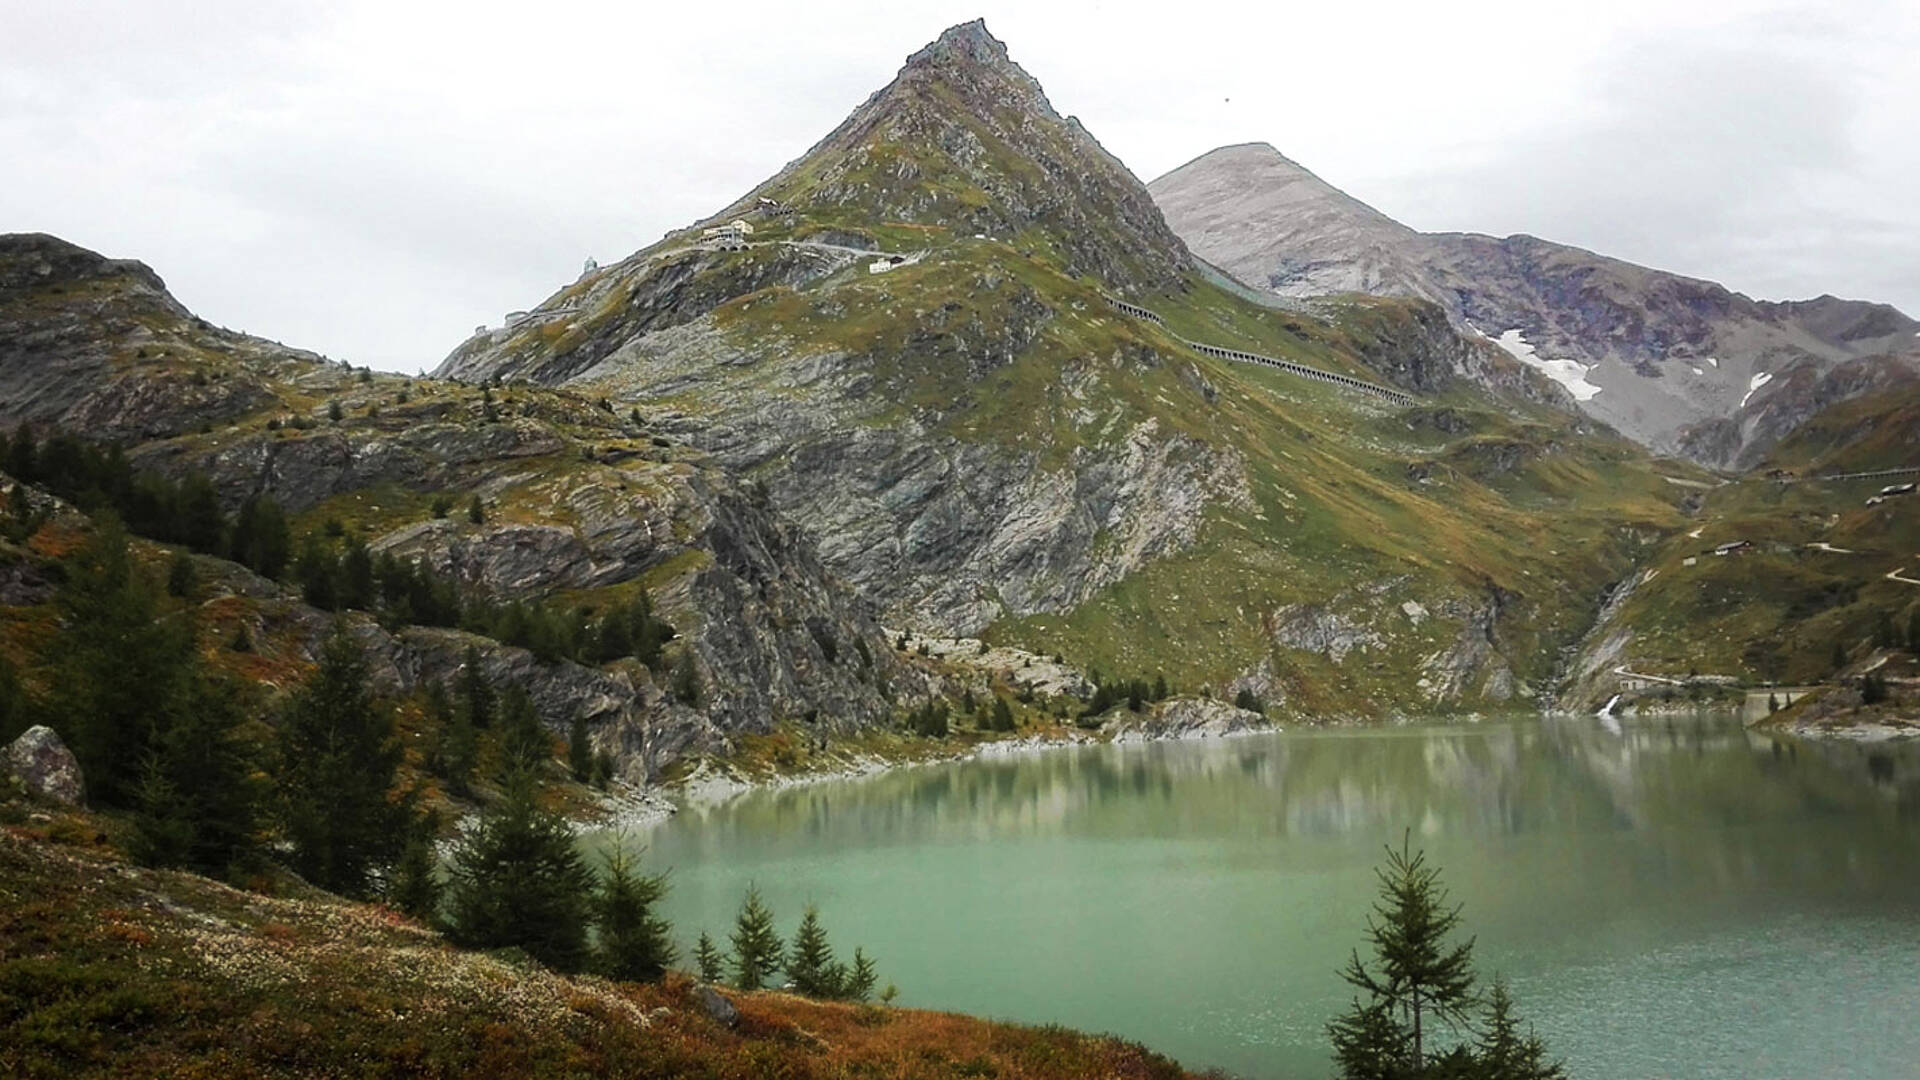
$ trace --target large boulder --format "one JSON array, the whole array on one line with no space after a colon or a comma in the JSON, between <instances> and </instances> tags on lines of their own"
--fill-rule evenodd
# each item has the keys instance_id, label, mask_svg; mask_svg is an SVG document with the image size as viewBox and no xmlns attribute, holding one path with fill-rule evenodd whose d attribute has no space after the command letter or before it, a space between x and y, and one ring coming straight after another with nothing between
<instances>
[{"instance_id":1,"label":"large boulder","mask_svg":"<svg viewBox=\"0 0 1920 1080\"><path fill-rule=\"evenodd\" d=\"M709 985L699 984L693 988L693 994L698 1005L710 1018L727 1027L733 1027L738 1022L739 1014L732 1002Z\"/></svg>"},{"instance_id":2,"label":"large boulder","mask_svg":"<svg viewBox=\"0 0 1920 1080\"><path fill-rule=\"evenodd\" d=\"M78 762L51 728L37 724L23 733L7 747L4 766L35 795L70 805L78 805L84 797L84 781Z\"/></svg>"}]
</instances>

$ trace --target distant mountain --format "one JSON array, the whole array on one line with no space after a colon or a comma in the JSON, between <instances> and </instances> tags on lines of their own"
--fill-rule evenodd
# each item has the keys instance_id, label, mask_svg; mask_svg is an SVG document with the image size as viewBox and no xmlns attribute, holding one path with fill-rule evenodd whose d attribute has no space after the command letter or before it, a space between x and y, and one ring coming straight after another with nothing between
<instances>
[{"instance_id":1,"label":"distant mountain","mask_svg":"<svg viewBox=\"0 0 1920 1080\"><path fill-rule=\"evenodd\" d=\"M1750 466L1784 433L1779 417L1808 414L1812 401L1768 402L1856 362L1891 356L1872 369L1920 367L1914 336L1920 324L1887 305L1833 298L1781 303L1756 301L1711 282L1670 274L1521 234L1503 239L1475 234L1417 232L1331 186L1269 145L1258 143L1217 148L1148 185L1169 223L1195 253L1249 284L1290 298L1352 293L1423 298L1441 306L1461 329L1483 334L1566 385L1586 412L1657 451L1681 453L1712 466ZM1827 388L1877 386L1876 376L1864 372L1827 381Z\"/></svg>"}]
</instances>

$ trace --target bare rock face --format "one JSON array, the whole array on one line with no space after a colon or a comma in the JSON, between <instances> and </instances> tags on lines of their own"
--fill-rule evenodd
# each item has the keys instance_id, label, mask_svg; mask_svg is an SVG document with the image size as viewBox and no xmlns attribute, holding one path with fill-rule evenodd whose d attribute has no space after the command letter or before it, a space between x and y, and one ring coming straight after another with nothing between
<instances>
[{"instance_id":1,"label":"bare rock face","mask_svg":"<svg viewBox=\"0 0 1920 1080\"><path fill-rule=\"evenodd\" d=\"M78 762L51 728L37 724L23 733L7 747L5 759L6 767L34 795L69 805L79 805L84 797L84 781Z\"/></svg>"}]
</instances>

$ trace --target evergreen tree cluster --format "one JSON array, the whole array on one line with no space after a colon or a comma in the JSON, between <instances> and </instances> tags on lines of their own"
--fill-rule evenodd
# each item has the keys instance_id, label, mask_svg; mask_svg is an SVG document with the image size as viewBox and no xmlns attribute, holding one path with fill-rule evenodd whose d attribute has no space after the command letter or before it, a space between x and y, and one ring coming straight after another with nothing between
<instances>
[{"instance_id":1,"label":"evergreen tree cluster","mask_svg":"<svg viewBox=\"0 0 1920 1080\"><path fill-rule=\"evenodd\" d=\"M249 498L237 514L227 515L209 478L195 472L178 481L148 471L136 470L117 446L104 449L70 435L54 434L41 443L29 425L22 425L10 441L0 434L0 465L18 481L39 485L92 514L110 510L131 533L239 562L269 578L278 578L286 566L290 550L289 524L280 507L268 496Z\"/></svg>"},{"instance_id":2,"label":"evergreen tree cluster","mask_svg":"<svg viewBox=\"0 0 1920 1080\"><path fill-rule=\"evenodd\" d=\"M1134 712L1141 712L1146 704L1163 700L1170 695L1168 687L1163 674L1150 682L1144 678L1105 680L1097 669L1089 673L1094 686L1092 694L1084 701L1082 718L1099 716L1122 704Z\"/></svg>"},{"instance_id":3,"label":"evergreen tree cluster","mask_svg":"<svg viewBox=\"0 0 1920 1080\"><path fill-rule=\"evenodd\" d=\"M950 707L945 700L930 699L908 714L907 723L909 730L924 737L937 738L945 738L950 732Z\"/></svg>"},{"instance_id":4,"label":"evergreen tree cluster","mask_svg":"<svg viewBox=\"0 0 1920 1080\"><path fill-rule=\"evenodd\" d=\"M730 935L732 984L742 990L755 990L774 985L774 978L784 970L790 989L805 996L834 1000L865 1001L873 996L878 971L872 959L859 947L849 962L837 960L815 906L807 906L791 944L783 944L775 926L775 919L756 887L750 884ZM705 982L720 982L726 975L730 959L703 930L693 953L699 974Z\"/></svg>"}]
</instances>

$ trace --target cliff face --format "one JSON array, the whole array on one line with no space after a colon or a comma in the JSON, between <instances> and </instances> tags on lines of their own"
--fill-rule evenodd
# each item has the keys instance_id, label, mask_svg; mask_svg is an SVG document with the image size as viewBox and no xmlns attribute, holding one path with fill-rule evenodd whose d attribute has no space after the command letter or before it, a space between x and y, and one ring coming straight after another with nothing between
<instances>
[{"instance_id":1,"label":"cliff face","mask_svg":"<svg viewBox=\"0 0 1920 1080\"><path fill-rule=\"evenodd\" d=\"M1709 282L1657 271L1533 237L1418 233L1344 194L1263 143L1216 149L1150 184L1168 220L1196 253L1251 284L1296 299L1350 293L1422 299L1438 304L1461 331L1494 341L1568 385L1584 412L1658 451L1685 453L1715 467L1752 461L1784 433L1773 422L1748 417L1768 381L1800 368L1818 372L1859 359L1907 352L1919 323L1886 306L1827 297L1790 303L1758 302Z\"/></svg>"}]
</instances>

